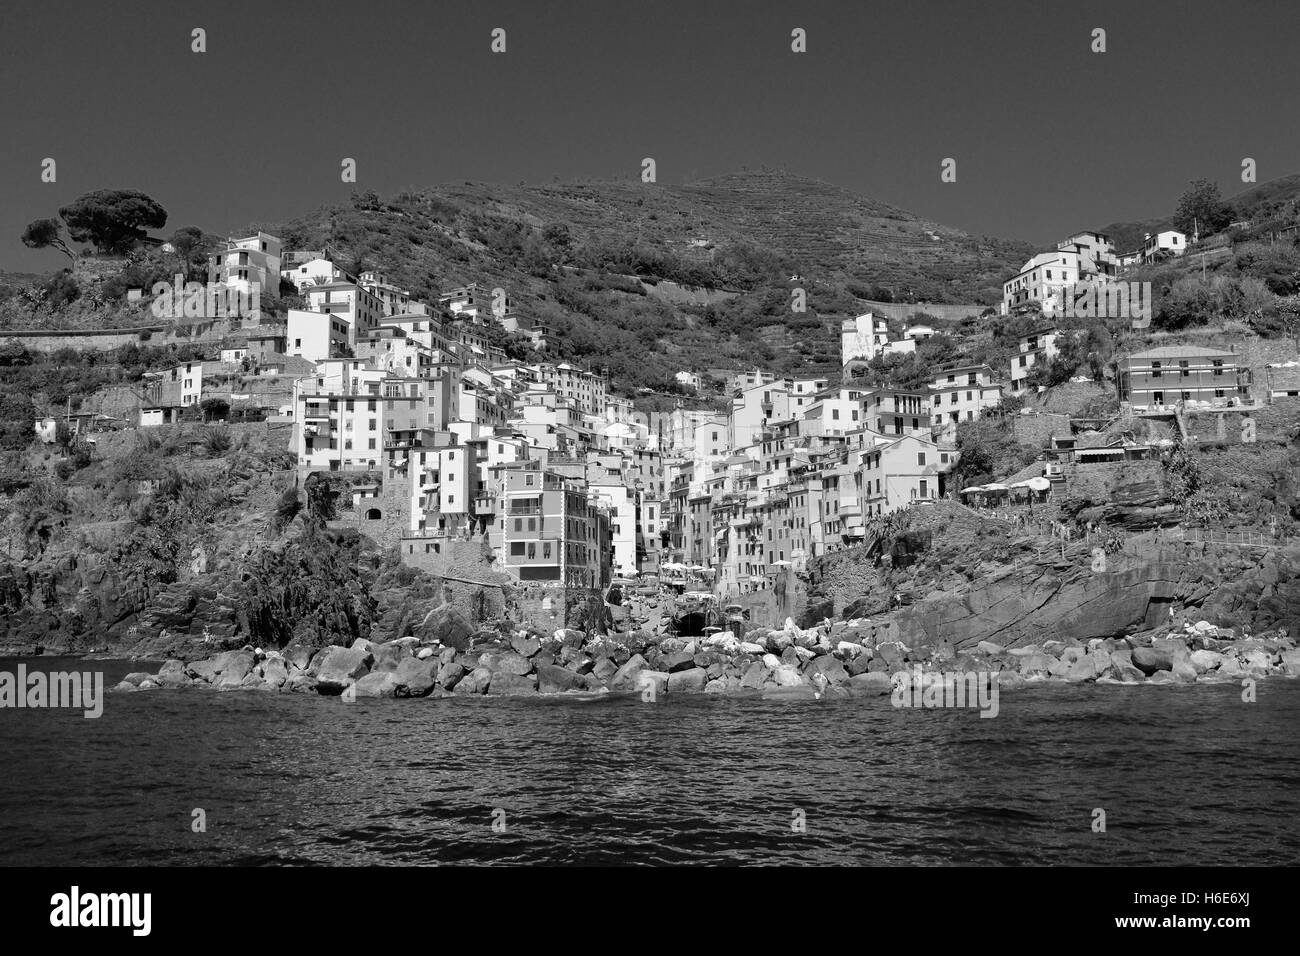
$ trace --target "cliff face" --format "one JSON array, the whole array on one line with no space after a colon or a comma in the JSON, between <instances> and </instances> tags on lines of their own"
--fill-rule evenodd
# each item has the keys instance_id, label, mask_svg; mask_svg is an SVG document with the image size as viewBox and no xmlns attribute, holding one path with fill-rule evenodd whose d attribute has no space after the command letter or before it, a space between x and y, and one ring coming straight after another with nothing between
<instances>
[{"instance_id":1,"label":"cliff face","mask_svg":"<svg viewBox=\"0 0 1300 956\"><path fill-rule=\"evenodd\" d=\"M1056 640L1106 638L1160 630L1183 616L1237 629L1294 628L1300 621L1300 549L1268 551L1157 541L1154 535L1130 538L1125 551L1104 555L1104 568L1093 549L1098 542L1061 545L1035 536L1014 536L994 521L986 526L960 529L947 533L907 533L888 542L891 559L878 561L863 548L821 558L812 569L809 602L828 602L844 618L869 618L877 629L890 631L908 646L949 644L961 651L987 640L1010 648Z\"/></svg>"}]
</instances>

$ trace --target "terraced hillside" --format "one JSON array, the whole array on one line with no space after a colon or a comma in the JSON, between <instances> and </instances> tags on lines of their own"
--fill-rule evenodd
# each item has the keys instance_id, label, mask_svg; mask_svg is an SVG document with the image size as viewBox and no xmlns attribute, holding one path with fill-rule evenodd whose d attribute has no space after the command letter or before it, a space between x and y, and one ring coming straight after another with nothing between
<instances>
[{"instance_id":1,"label":"terraced hillside","mask_svg":"<svg viewBox=\"0 0 1300 956\"><path fill-rule=\"evenodd\" d=\"M874 298L947 302L995 302L1002 282L1032 251L1028 244L968 235L842 188L777 171L745 171L682 186L595 181L525 185L450 184L386 197L360 192L349 206L326 207L291 222L261 224L284 237L289 248L315 248L326 242L346 252L345 267L381 267L420 297L471 282L508 289L519 308L546 321L556 331L556 353L608 367L621 385L660 387L680 368L766 363L789 371L838 367L838 321ZM728 298L647 295L663 279L689 287L738 293ZM808 311L792 313L789 293L794 284L808 290Z\"/></svg>"}]
</instances>

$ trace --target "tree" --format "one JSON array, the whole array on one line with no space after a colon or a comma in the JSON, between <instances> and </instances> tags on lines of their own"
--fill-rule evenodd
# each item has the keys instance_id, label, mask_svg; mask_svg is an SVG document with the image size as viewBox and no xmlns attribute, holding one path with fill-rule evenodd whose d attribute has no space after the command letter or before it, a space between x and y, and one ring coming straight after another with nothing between
<instances>
[{"instance_id":1,"label":"tree","mask_svg":"<svg viewBox=\"0 0 1300 956\"><path fill-rule=\"evenodd\" d=\"M216 238L205 234L199 227L191 225L178 228L169 239L184 267L186 281L193 280L200 269L205 268L209 257L215 249L217 242Z\"/></svg>"},{"instance_id":2,"label":"tree","mask_svg":"<svg viewBox=\"0 0 1300 956\"><path fill-rule=\"evenodd\" d=\"M1190 183L1188 188L1180 198L1173 220L1175 228L1189 236L1198 231L1200 235L1207 236L1224 228L1233 219L1232 207L1222 200L1218 185L1208 180L1195 180Z\"/></svg>"},{"instance_id":3,"label":"tree","mask_svg":"<svg viewBox=\"0 0 1300 956\"><path fill-rule=\"evenodd\" d=\"M61 225L58 220L51 218L36 220L28 224L21 237L23 244L29 248L37 249L46 248L55 248L69 257L75 266L76 257L61 236Z\"/></svg>"},{"instance_id":4,"label":"tree","mask_svg":"<svg viewBox=\"0 0 1300 956\"><path fill-rule=\"evenodd\" d=\"M73 240L91 242L103 253L124 253L147 235L146 228L162 228L168 219L165 209L151 197L137 190L98 190L86 194L59 210Z\"/></svg>"}]
</instances>

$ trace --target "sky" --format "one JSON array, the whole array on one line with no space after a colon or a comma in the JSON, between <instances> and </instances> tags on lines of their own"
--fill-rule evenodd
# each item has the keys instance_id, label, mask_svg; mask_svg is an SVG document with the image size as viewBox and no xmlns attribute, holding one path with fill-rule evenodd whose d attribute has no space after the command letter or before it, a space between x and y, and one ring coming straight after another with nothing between
<instances>
[{"instance_id":1,"label":"sky","mask_svg":"<svg viewBox=\"0 0 1300 956\"><path fill-rule=\"evenodd\" d=\"M115 3L7 0L0 11L0 270L45 271L63 266L58 252L27 249L18 241L24 226L95 188L136 188L156 198L170 214L161 236L190 223L224 236L243 232L250 224L285 220L367 188L383 193L456 181L533 182L587 178L639 179L643 157L655 158L659 183L681 183L765 165L833 183L969 232L1050 244L1084 228L1168 214L1191 179L1208 177L1230 195L1241 189L1241 160L1254 158L1260 182L1300 171L1300 125L1294 121L1300 62L1300 18L1293 0L1154 0L1073 4L1048 0L842 0L394 0L187 4L134 0ZM357 184L340 181L343 158L357 160ZM206 30L207 52L191 52L192 29ZM793 29L806 30L807 53L791 52ZM506 30L506 53L490 52L494 28ZM941 182L941 162L956 159L956 182ZM1092 53L1094 28L1106 30L1106 53ZM45 158L56 160L56 182L40 181Z\"/></svg>"}]
</instances>

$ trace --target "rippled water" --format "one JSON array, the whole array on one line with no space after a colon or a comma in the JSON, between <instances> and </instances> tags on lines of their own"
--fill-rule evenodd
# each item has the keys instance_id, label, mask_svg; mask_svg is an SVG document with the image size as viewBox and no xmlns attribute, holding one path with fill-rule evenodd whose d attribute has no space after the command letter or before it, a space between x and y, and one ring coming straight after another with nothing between
<instances>
[{"instance_id":1,"label":"rippled water","mask_svg":"<svg viewBox=\"0 0 1300 956\"><path fill-rule=\"evenodd\" d=\"M568 863L931 864L1108 863L1281 864L1300 859L1299 680L1261 681L1256 704L1243 704L1237 686L1050 686L1002 694L999 717L981 720L976 711L895 710L886 698L819 702L689 697L647 705L634 696L597 699L467 699L343 702L312 696L182 690L107 696L103 718L86 721L78 711L0 710L0 862L7 864L297 864ZM140 664L28 658L31 669L104 669L107 687ZM206 810L207 833L191 832L192 809ZM1091 832L1093 808L1106 810L1106 833ZM496 808L505 810L505 833L492 831ZM804 813L806 833L791 831L796 809Z\"/></svg>"}]
</instances>

